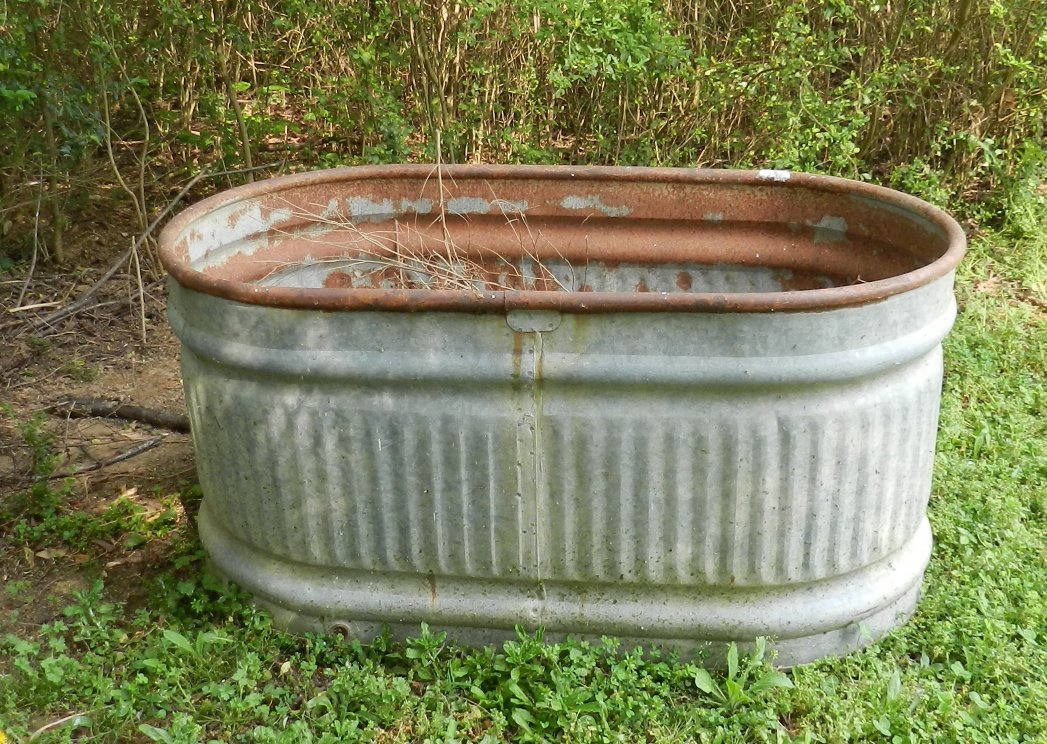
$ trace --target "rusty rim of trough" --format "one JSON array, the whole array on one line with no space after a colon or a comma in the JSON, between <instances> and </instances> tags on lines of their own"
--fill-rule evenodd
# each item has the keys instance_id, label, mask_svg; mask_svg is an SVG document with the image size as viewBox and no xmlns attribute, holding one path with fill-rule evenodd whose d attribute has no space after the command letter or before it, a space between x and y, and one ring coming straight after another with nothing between
<instances>
[{"instance_id":1,"label":"rusty rim of trough","mask_svg":"<svg viewBox=\"0 0 1047 744\"><path fill-rule=\"evenodd\" d=\"M912 271L866 283L826 288L768 292L714 293L597 292L553 290L478 290L278 287L213 277L191 267L175 247L184 231L211 211L233 204L304 188L315 189L327 184L380 178L386 180L416 180L435 177L436 165L404 164L337 168L275 177L223 191L194 204L172 219L159 236L161 262L182 287L242 303L292 309L337 310L500 312L514 309L547 310L581 313L636 312L745 312L812 311L869 304L924 286L948 274L957 266L967 249L964 231L950 215L920 199L886 188L847 179L778 170L743 171L735 170L602 166L444 165L442 175L455 181L484 180L552 180L611 184L646 183L750 186L756 188L797 189L871 199L884 207L928 222L943 233L947 247L938 258Z\"/></svg>"}]
</instances>

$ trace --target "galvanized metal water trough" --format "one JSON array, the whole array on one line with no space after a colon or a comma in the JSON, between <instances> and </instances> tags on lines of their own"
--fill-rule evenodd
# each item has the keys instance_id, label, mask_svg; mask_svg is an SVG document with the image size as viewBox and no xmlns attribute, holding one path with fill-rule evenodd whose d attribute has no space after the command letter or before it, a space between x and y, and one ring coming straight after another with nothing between
<instances>
[{"instance_id":1,"label":"galvanized metal water trough","mask_svg":"<svg viewBox=\"0 0 1047 744\"><path fill-rule=\"evenodd\" d=\"M776 638L780 663L798 663L856 648L899 624L914 608L932 543L927 513L942 371L941 342L954 320L953 271L964 250L963 232L948 215L912 197L856 182L791 173L629 168L390 166L341 169L270 179L209 197L172 220L161 237L162 258L170 274L170 320L182 343L183 375L202 488L200 534L215 567L271 608L279 625L298 630L332 630L367 639L387 626L404 635L426 622L469 644L498 641L519 625L582 637L605 635L687 651L765 636Z\"/></svg>"}]
</instances>

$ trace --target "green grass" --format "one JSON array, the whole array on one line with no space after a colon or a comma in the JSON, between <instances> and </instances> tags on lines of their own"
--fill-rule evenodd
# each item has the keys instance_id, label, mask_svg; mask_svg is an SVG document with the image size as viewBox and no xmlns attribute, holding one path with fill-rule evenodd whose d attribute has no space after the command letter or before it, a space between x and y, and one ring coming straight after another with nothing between
<instances>
[{"instance_id":1,"label":"green grass","mask_svg":"<svg viewBox=\"0 0 1047 744\"><path fill-rule=\"evenodd\" d=\"M497 650L467 651L428 633L401 646L383 638L368 646L321 637L295 637L272 629L267 616L203 578L198 546L187 525L176 538L173 564L156 579L145 607L133 611L109 600L101 583L78 594L59 620L0 640L0 730L18 743L46 724L56 723L33 741L455 742L550 741L595 742L1047 742L1047 314L1027 298L1047 285L1047 211L1040 203L1038 216L1004 233L977 238L958 276L959 318L946 344L946 372L936 472L930 513L937 541L919 609L910 623L865 651L778 674L760 657L739 660L731 671L707 673L695 664L619 651L612 640L601 645L549 644L527 634ZM139 535L151 528L124 513L117 528ZM38 539L69 540L70 536L36 526ZM6 587L11 595L34 590L23 583Z\"/></svg>"}]
</instances>

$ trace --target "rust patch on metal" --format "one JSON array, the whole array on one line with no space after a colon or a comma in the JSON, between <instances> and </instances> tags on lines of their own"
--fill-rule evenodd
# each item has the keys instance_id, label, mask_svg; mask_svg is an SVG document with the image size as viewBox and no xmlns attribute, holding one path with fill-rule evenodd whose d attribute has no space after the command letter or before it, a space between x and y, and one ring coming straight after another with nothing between
<instances>
[{"instance_id":1,"label":"rust patch on metal","mask_svg":"<svg viewBox=\"0 0 1047 744\"><path fill-rule=\"evenodd\" d=\"M681 291L690 291L693 285L693 281L691 273L687 271L679 271L676 277L676 285Z\"/></svg>"},{"instance_id":2,"label":"rust patch on metal","mask_svg":"<svg viewBox=\"0 0 1047 744\"><path fill-rule=\"evenodd\" d=\"M408 279L404 270L391 266L385 266L370 271L364 275L370 286L376 288L382 288L386 283L392 287L403 286L414 289L424 289L420 282L413 281Z\"/></svg>"},{"instance_id":3,"label":"rust patch on metal","mask_svg":"<svg viewBox=\"0 0 1047 744\"><path fill-rule=\"evenodd\" d=\"M641 293L646 293L651 291L645 281L642 278L636 285L634 291Z\"/></svg>"},{"instance_id":4,"label":"rust patch on metal","mask_svg":"<svg viewBox=\"0 0 1047 744\"><path fill-rule=\"evenodd\" d=\"M336 270L331 272L325 277L323 285L326 288L353 288L353 278L342 270Z\"/></svg>"},{"instance_id":5,"label":"rust patch on metal","mask_svg":"<svg viewBox=\"0 0 1047 744\"><path fill-rule=\"evenodd\" d=\"M231 229L235 229L239 223L244 217L248 210L246 206L230 212L226 220L226 226Z\"/></svg>"}]
</instances>

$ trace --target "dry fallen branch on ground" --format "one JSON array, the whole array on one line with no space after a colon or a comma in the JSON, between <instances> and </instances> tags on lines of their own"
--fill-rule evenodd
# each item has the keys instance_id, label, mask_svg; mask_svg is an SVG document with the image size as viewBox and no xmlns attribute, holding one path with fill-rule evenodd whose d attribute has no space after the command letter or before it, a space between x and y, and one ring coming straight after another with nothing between
<instances>
[{"instance_id":1,"label":"dry fallen branch on ground","mask_svg":"<svg viewBox=\"0 0 1047 744\"><path fill-rule=\"evenodd\" d=\"M139 443L127 450L111 457L92 463L77 467L70 471L58 473L49 476L48 480L52 480L80 475L99 470L130 459L154 448L163 442L168 435L160 435Z\"/></svg>"},{"instance_id":2,"label":"dry fallen branch on ground","mask_svg":"<svg viewBox=\"0 0 1047 744\"><path fill-rule=\"evenodd\" d=\"M113 418L142 423L177 432L188 433L190 429L187 416L174 412L124 404L108 400L88 398L73 398L50 405L47 410L52 413L65 415L71 418L84 418L88 417Z\"/></svg>"}]
</instances>

